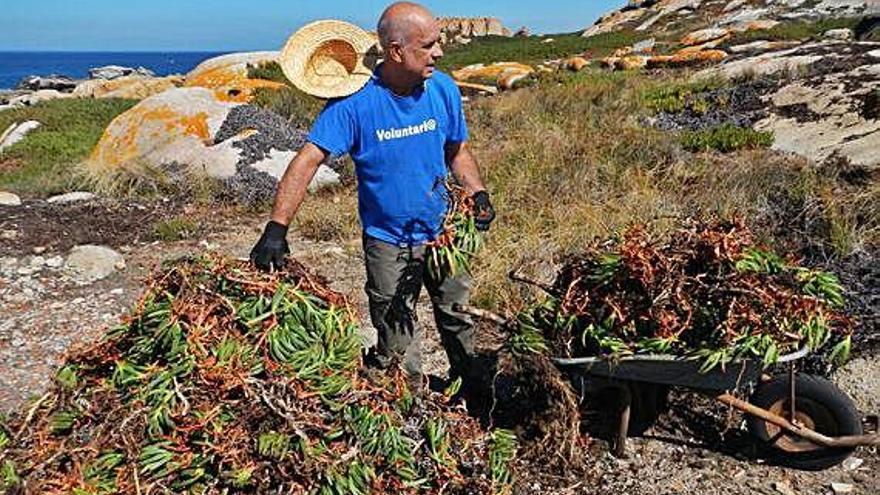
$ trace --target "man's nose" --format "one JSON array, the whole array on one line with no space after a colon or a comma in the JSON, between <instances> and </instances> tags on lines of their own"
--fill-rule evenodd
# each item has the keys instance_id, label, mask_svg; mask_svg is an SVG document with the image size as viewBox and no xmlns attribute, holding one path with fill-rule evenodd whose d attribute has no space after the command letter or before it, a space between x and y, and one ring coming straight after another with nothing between
<instances>
[{"instance_id":1,"label":"man's nose","mask_svg":"<svg viewBox=\"0 0 880 495\"><path fill-rule=\"evenodd\" d=\"M434 59L439 59L443 57L444 53L441 46L440 47L439 42L436 46L432 55Z\"/></svg>"}]
</instances>

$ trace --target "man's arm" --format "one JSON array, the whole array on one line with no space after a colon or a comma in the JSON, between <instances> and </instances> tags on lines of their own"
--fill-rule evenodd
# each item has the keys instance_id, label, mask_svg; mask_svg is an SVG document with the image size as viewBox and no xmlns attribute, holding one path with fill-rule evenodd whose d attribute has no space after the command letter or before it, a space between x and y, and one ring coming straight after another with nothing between
<instances>
[{"instance_id":1,"label":"man's arm","mask_svg":"<svg viewBox=\"0 0 880 495\"><path fill-rule=\"evenodd\" d=\"M451 170L462 187L471 195L486 189L480 177L478 168L475 159L467 147L465 142L460 143L451 143L447 144L445 150L446 156L446 160Z\"/></svg>"},{"instance_id":2,"label":"man's arm","mask_svg":"<svg viewBox=\"0 0 880 495\"><path fill-rule=\"evenodd\" d=\"M326 157L326 153L318 147L308 142L289 164L279 184L275 197L271 218L266 226L262 235L250 253L250 258L257 267L264 270L281 269L284 264L284 257L290 252L286 237L289 223L299 208L306 194L308 185L312 179L320 165Z\"/></svg>"},{"instance_id":3,"label":"man's arm","mask_svg":"<svg viewBox=\"0 0 880 495\"><path fill-rule=\"evenodd\" d=\"M305 197L308 186L321 163L325 160L327 153L317 146L308 142L289 164L278 186L271 215L271 220L282 225L288 225L298 210Z\"/></svg>"}]
</instances>

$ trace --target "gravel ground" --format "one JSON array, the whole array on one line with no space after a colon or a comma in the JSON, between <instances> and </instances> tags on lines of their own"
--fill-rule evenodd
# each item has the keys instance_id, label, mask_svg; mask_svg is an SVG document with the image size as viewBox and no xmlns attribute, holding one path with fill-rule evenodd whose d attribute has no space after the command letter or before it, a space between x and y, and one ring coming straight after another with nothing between
<instances>
[{"instance_id":1,"label":"gravel ground","mask_svg":"<svg viewBox=\"0 0 880 495\"><path fill-rule=\"evenodd\" d=\"M802 472L765 464L755 455L741 428L742 419L705 397L686 393L673 394L671 410L643 437L630 439L628 458L618 459L608 455L608 446L599 433L589 446L589 459L582 471L561 473L543 465L518 465L515 494L698 494L709 493L730 494L823 495L832 493L831 483L851 484L852 493L870 495L880 494L880 481L876 474L880 464L876 449L861 448L855 454L856 463L819 472ZM13 410L43 391L67 348L91 341L123 314L141 294L143 278L163 260L189 253L216 250L232 256L245 257L262 230L263 214L225 214L219 210L213 218L215 223L201 238L176 242L133 242L117 247L126 257L127 269L89 287L74 285L56 265L63 251L52 248L35 257L30 246L19 243L12 254L0 259L0 395L0 413ZM333 288L351 297L367 330L365 340L371 343L376 339L367 322L366 301L362 291L364 276L358 239L342 245L295 238L291 239L293 255L332 281ZM880 364L876 355L856 358L834 378L864 411L880 412ZM429 337L425 344L427 372L442 376L448 366L435 334L426 296L418 311ZM590 424L608 420L606 412L586 411L583 419ZM84 229L88 220L79 219Z\"/></svg>"}]
</instances>

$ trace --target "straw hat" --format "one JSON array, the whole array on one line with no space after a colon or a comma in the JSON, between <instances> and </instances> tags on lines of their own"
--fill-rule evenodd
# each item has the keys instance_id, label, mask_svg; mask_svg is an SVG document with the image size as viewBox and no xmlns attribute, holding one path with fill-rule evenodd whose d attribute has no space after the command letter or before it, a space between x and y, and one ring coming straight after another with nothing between
<instances>
[{"instance_id":1,"label":"straw hat","mask_svg":"<svg viewBox=\"0 0 880 495\"><path fill-rule=\"evenodd\" d=\"M370 78L378 60L379 51L377 38L359 27L346 22L335 20L324 20L311 23L303 27L291 36L280 54L279 62L286 77L298 88L304 92L317 97L326 98L344 97L354 93L364 86Z\"/></svg>"}]
</instances>

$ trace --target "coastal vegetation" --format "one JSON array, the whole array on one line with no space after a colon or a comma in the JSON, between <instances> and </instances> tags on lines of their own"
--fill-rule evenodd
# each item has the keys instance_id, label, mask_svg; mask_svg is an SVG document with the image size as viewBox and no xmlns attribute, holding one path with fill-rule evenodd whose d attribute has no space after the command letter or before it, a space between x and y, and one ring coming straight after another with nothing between
<instances>
[{"instance_id":1,"label":"coastal vegetation","mask_svg":"<svg viewBox=\"0 0 880 495\"><path fill-rule=\"evenodd\" d=\"M10 190L27 195L49 195L67 191L75 184L82 189L83 184L78 184L77 163L87 157L112 119L135 105L138 100L116 99L86 99L71 98L47 101L33 106L0 112L0 129L6 130L11 124L34 120L42 125L21 142L4 151L0 157L0 190Z\"/></svg>"}]
</instances>

